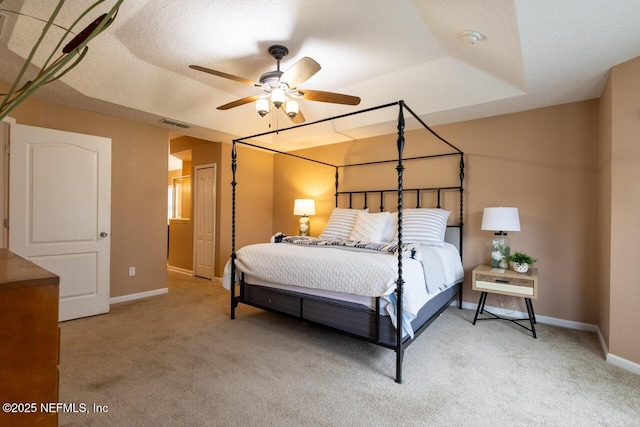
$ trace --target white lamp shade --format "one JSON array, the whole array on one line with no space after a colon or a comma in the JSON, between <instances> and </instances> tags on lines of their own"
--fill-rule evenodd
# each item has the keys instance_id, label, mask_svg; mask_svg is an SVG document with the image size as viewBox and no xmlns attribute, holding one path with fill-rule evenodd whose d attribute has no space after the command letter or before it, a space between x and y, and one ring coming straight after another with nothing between
<instances>
[{"instance_id":1,"label":"white lamp shade","mask_svg":"<svg viewBox=\"0 0 640 427\"><path fill-rule=\"evenodd\" d=\"M293 215L315 215L315 203L313 199L295 199L294 204L294 210Z\"/></svg>"},{"instance_id":2,"label":"white lamp shade","mask_svg":"<svg viewBox=\"0 0 640 427\"><path fill-rule=\"evenodd\" d=\"M484 209L481 230L503 231L520 231L520 225L518 208L512 207L489 207Z\"/></svg>"}]
</instances>

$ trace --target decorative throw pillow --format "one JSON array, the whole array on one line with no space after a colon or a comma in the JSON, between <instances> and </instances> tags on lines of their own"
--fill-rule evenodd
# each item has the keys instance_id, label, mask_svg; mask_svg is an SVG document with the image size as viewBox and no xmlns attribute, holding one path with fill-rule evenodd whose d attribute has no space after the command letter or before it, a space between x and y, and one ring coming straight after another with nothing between
<instances>
[{"instance_id":1,"label":"decorative throw pillow","mask_svg":"<svg viewBox=\"0 0 640 427\"><path fill-rule=\"evenodd\" d=\"M385 227L382 234L382 242L392 242L397 240L397 228L398 216L397 211L389 214Z\"/></svg>"},{"instance_id":2,"label":"decorative throw pillow","mask_svg":"<svg viewBox=\"0 0 640 427\"><path fill-rule=\"evenodd\" d=\"M362 210L341 208L335 208L332 213L327 224L319 237L326 239L348 239L357 219L358 215Z\"/></svg>"},{"instance_id":3,"label":"decorative throw pillow","mask_svg":"<svg viewBox=\"0 0 640 427\"><path fill-rule=\"evenodd\" d=\"M419 243L428 244L434 246L444 246L444 238L447 222L450 212L443 209L434 209L419 208L415 209L403 209L403 243Z\"/></svg>"},{"instance_id":4,"label":"decorative throw pillow","mask_svg":"<svg viewBox=\"0 0 640 427\"><path fill-rule=\"evenodd\" d=\"M357 217L354 227L351 232L349 238L351 240L371 242L382 242L382 235L389 217L389 212L371 213L360 211Z\"/></svg>"}]
</instances>

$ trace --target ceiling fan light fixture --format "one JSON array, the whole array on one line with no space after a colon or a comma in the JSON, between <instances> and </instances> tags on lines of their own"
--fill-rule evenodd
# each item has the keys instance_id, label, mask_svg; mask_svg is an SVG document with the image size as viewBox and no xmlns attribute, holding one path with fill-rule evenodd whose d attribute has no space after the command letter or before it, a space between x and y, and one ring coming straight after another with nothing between
<instances>
[{"instance_id":1,"label":"ceiling fan light fixture","mask_svg":"<svg viewBox=\"0 0 640 427\"><path fill-rule=\"evenodd\" d=\"M298 106L298 102L293 100L288 100L285 104L285 111L287 115L288 116L292 119L298 114L299 110Z\"/></svg>"},{"instance_id":2,"label":"ceiling fan light fixture","mask_svg":"<svg viewBox=\"0 0 640 427\"><path fill-rule=\"evenodd\" d=\"M269 103L269 99L265 97L260 97L256 102L256 110L261 117L263 117L267 114L269 113L270 107Z\"/></svg>"},{"instance_id":3,"label":"ceiling fan light fixture","mask_svg":"<svg viewBox=\"0 0 640 427\"><path fill-rule=\"evenodd\" d=\"M285 102L285 92L282 88L278 87L275 87L271 92L271 101L276 108L279 109Z\"/></svg>"}]
</instances>

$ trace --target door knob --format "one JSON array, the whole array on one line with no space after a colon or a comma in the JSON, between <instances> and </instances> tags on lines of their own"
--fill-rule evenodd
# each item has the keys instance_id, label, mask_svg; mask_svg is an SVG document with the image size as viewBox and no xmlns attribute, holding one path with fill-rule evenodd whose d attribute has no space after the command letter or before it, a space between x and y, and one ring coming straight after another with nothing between
<instances>
[{"instance_id":1,"label":"door knob","mask_svg":"<svg viewBox=\"0 0 640 427\"><path fill-rule=\"evenodd\" d=\"M108 236L108 233L104 231L100 233L100 236L103 237L103 238Z\"/></svg>"}]
</instances>

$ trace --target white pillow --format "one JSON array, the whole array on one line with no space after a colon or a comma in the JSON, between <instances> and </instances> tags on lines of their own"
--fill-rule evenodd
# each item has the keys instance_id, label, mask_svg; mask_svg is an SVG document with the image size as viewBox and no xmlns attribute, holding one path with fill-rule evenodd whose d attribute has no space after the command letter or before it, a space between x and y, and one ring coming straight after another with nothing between
<instances>
[{"instance_id":1,"label":"white pillow","mask_svg":"<svg viewBox=\"0 0 640 427\"><path fill-rule=\"evenodd\" d=\"M325 239L349 239L350 234L354 226L359 213L362 210L355 209L335 208L332 213L328 222L323 231L319 237Z\"/></svg>"},{"instance_id":2,"label":"white pillow","mask_svg":"<svg viewBox=\"0 0 640 427\"><path fill-rule=\"evenodd\" d=\"M397 211L389 214L385 227L382 234L382 242L392 242L397 240L397 228L398 216Z\"/></svg>"},{"instance_id":3,"label":"white pillow","mask_svg":"<svg viewBox=\"0 0 640 427\"><path fill-rule=\"evenodd\" d=\"M421 243L430 245L444 247L444 236L450 211L442 209L435 209L418 208L414 209L403 209L403 243Z\"/></svg>"},{"instance_id":4,"label":"white pillow","mask_svg":"<svg viewBox=\"0 0 640 427\"><path fill-rule=\"evenodd\" d=\"M389 212L371 213L360 211L357 217L354 227L351 232L349 238L351 240L371 242L382 242L382 235L390 215Z\"/></svg>"}]
</instances>

